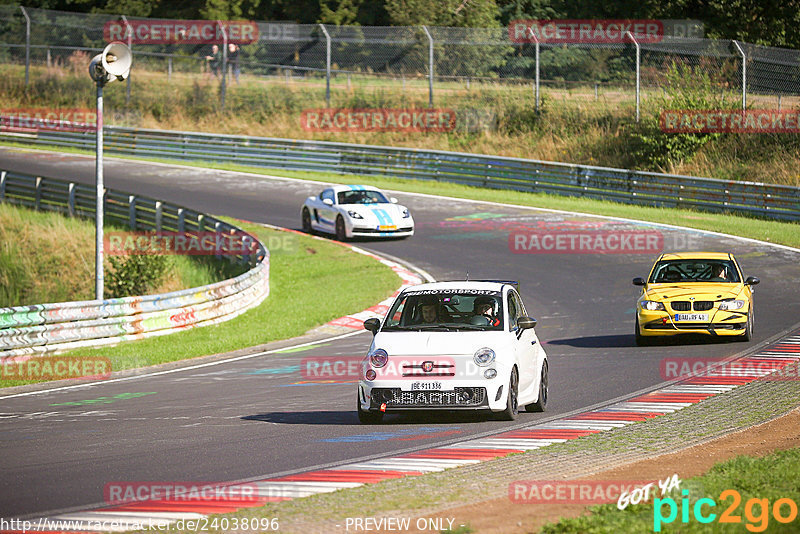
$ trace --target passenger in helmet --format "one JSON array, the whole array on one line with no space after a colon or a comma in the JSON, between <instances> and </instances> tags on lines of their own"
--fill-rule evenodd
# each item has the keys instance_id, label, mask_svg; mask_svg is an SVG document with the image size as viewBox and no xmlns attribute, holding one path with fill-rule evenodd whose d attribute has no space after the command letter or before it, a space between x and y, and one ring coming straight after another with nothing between
<instances>
[{"instance_id":1,"label":"passenger in helmet","mask_svg":"<svg viewBox=\"0 0 800 534\"><path fill-rule=\"evenodd\" d=\"M498 326L500 323L500 319L496 317L496 310L497 302L495 298L486 296L478 297L473 301L473 318L469 321L473 324L489 324L492 326ZM485 317L486 322L482 321Z\"/></svg>"}]
</instances>

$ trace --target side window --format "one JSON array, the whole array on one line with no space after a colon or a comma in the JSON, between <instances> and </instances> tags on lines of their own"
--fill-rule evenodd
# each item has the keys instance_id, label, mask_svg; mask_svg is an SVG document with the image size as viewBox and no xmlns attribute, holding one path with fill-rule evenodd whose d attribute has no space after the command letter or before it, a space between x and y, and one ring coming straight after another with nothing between
<instances>
[{"instance_id":1,"label":"side window","mask_svg":"<svg viewBox=\"0 0 800 534\"><path fill-rule=\"evenodd\" d=\"M324 201L325 199L329 199L333 202L335 203L334 195L332 189L325 189L320 195L320 199Z\"/></svg>"},{"instance_id":2,"label":"side window","mask_svg":"<svg viewBox=\"0 0 800 534\"><path fill-rule=\"evenodd\" d=\"M509 292L508 295L507 300L509 319L509 329L512 330L516 328L517 324L517 320L519 316L519 311L516 300L512 292Z\"/></svg>"},{"instance_id":3,"label":"side window","mask_svg":"<svg viewBox=\"0 0 800 534\"><path fill-rule=\"evenodd\" d=\"M523 303L519 295L514 292L510 292L515 302L518 315L518 317L525 316L528 314Z\"/></svg>"}]
</instances>

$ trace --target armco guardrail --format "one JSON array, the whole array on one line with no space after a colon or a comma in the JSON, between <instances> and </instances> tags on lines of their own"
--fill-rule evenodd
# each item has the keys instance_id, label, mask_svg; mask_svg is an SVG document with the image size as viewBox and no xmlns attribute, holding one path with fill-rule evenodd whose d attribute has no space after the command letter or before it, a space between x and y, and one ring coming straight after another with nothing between
<instances>
[{"instance_id":1,"label":"armco guardrail","mask_svg":"<svg viewBox=\"0 0 800 534\"><path fill-rule=\"evenodd\" d=\"M250 269L237 277L205 286L164 294L108 299L101 301L71 302L0 308L0 359L41 354L167 334L183 329L212 324L230 319L258 304L269 294L269 258L267 249L259 242L256 254L229 257L250 265ZM154 199L107 190L105 197L105 221L127 226L132 230L170 231L196 235L200 232L215 232L223 235L242 231L233 225L201 213ZM36 209L56 211L78 216L93 216L95 211L95 192L94 187L52 179L0 170L0 202L7 202Z\"/></svg>"},{"instance_id":2,"label":"armco guardrail","mask_svg":"<svg viewBox=\"0 0 800 534\"><path fill-rule=\"evenodd\" d=\"M691 208L719 212L733 212L784 220L800 220L800 188L796 187L683 176L474 154L325 142L112 127L105 127L105 151L120 155L145 156L188 161L213 161L271 168L331 172L364 175L381 175L428 180L444 181L483 187L574 196L653 206ZM73 132L30 128L20 132L0 131L0 140L94 150L95 137L93 132Z\"/></svg>"}]
</instances>

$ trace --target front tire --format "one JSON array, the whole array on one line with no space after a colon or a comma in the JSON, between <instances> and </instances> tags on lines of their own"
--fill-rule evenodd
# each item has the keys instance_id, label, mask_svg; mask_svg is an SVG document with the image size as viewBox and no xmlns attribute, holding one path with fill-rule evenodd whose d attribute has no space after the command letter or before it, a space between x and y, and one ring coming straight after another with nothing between
<instances>
[{"instance_id":1,"label":"front tire","mask_svg":"<svg viewBox=\"0 0 800 534\"><path fill-rule=\"evenodd\" d=\"M366 425L379 424L382 422L383 416L383 412L378 412L366 411L362 410L361 406L360 399L357 398L357 410L359 422Z\"/></svg>"},{"instance_id":2,"label":"front tire","mask_svg":"<svg viewBox=\"0 0 800 534\"><path fill-rule=\"evenodd\" d=\"M740 337L740 341L747 342L752 339L754 323L754 310L751 308L747 316L747 320L746 324L745 331Z\"/></svg>"},{"instance_id":3,"label":"front tire","mask_svg":"<svg viewBox=\"0 0 800 534\"><path fill-rule=\"evenodd\" d=\"M548 377L548 364L546 359L543 364L540 381L539 394L538 400L534 403L526 405L526 411L531 412L545 412L549 394Z\"/></svg>"},{"instance_id":4,"label":"front tire","mask_svg":"<svg viewBox=\"0 0 800 534\"><path fill-rule=\"evenodd\" d=\"M651 344L651 341L645 336L640 333L640 327L639 322L637 316L635 324L635 342L637 346L647 346Z\"/></svg>"},{"instance_id":5,"label":"front tire","mask_svg":"<svg viewBox=\"0 0 800 534\"><path fill-rule=\"evenodd\" d=\"M309 210L305 207L302 211L301 221L302 219L302 231L305 233L310 234L312 233L311 218Z\"/></svg>"},{"instance_id":6,"label":"front tire","mask_svg":"<svg viewBox=\"0 0 800 534\"><path fill-rule=\"evenodd\" d=\"M516 420L518 415L518 378L517 369L513 367L511 374L507 398L506 408L498 414L498 420L511 421Z\"/></svg>"},{"instance_id":7,"label":"front tire","mask_svg":"<svg viewBox=\"0 0 800 534\"><path fill-rule=\"evenodd\" d=\"M345 224L343 218L339 215L336 220L335 227L335 234L338 241L344 242L347 238Z\"/></svg>"}]
</instances>

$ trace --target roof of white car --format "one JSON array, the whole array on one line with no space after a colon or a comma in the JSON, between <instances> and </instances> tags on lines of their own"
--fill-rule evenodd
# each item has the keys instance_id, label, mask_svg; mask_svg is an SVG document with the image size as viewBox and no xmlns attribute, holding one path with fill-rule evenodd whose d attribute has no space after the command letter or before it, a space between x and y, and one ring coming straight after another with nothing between
<instances>
[{"instance_id":1,"label":"roof of white car","mask_svg":"<svg viewBox=\"0 0 800 534\"><path fill-rule=\"evenodd\" d=\"M344 191L361 190L382 191L378 188L373 186L363 185L333 185L329 187L331 187L336 193Z\"/></svg>"},{"instance_id":2,"label":"roof of white car","mask_svg":"<svg viewBox=\"0 0 800 534\"><path fill-rule=\"evenodd\" d=\"M407 292L426 291L483 290L496 291L502 291L503 285L516 285L516 281L501 281L452 281L428 283L412 286L406 289Z\"/></svg>"}]
</instances>

